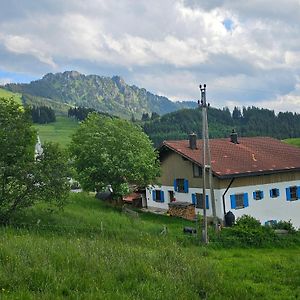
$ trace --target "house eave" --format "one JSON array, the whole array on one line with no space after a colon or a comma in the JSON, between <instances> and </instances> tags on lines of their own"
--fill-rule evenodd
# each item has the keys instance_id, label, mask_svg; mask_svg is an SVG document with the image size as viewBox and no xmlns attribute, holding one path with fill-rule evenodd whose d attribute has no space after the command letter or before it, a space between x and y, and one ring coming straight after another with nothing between
<instances>
[{"instance_id":1,"label":"house eave","mask_svg":"<svg viewBox=\"0 0 300 300\"><path fill-rule=\"evenodd\" d=\"M253 172L237 173L239 174L234 173L230 174L214 174L220 179L239 178L244 177L249 177L256 176L269 175L281 173L287 173L295 171L300 171L300 168L291 168L287 169L278 169L261 171Z\"/></svg>"}]
</instances>

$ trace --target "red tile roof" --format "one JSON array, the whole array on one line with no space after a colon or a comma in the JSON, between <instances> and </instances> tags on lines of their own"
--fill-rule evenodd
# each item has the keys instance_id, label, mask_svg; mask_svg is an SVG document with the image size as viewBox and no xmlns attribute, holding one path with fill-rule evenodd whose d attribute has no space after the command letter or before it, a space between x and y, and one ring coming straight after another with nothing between
<instances>
[{"instance_id":1,"label":"red tile roof","mask_svg":"<svg viewBox=\"0 0 300 300\"><path fill-rule=\"evenodd\" d=\"M233 144L230 140L225 138L219 139L210 139L211 160L212 170L215 175L219 177L234 177L278 172L296 170L300 170L300 148L290 145L273 138L265 137L253 137L249 138L238 138L239 144ZM167 148L176 152L201 166L203 161L202 154L202 140L197 140L197 149L193 150L189 147L189 140L181 140L179 141L164 141L159 150Z\"/></svg>"},{"instance_id":2,"label":"red tile roof","mask_svg":"<svg viewBox=\"0 0 300 300\"><path fill-rule=\"evenodd\" d=\"M134 193L136 192L132 193L123 197L123 201L130 202L132 202L134 200L139 199L141 198L141 194L139 193Z\"/></svg>"}]
</instances>

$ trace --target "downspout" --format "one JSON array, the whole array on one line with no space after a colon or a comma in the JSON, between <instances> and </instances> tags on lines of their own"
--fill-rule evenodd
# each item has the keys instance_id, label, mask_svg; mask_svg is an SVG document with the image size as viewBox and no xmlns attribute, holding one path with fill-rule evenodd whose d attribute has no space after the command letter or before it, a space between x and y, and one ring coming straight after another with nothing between
<instances>
[{"instance_id":1,"label":"downspout","mask_svg":"<svg viewBox=\"0 0 300 300\"><path fill-rule=\"evenodd\" d=\"M233 177L230 182L228 186L222 196L223 203L223 207L224 217L226 213L225 200L225 196L227 192L231 186L234 181L235 178Z\"/></svg>"}]
</instances>

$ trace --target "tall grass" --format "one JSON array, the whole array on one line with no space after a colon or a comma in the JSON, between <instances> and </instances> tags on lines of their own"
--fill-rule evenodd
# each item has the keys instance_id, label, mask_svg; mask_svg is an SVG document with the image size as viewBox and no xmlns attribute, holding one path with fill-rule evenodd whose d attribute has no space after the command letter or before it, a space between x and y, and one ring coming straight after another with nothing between
<instances>
[{"instance_id":1,"label":"tall grass","mask_svg":"<svg viewBox=\"0 0 300 300\"><path fill-rule=\"evenodd\" d=\"M46 207L40 204L15 217L10 226L0 228L0 299L60 299L64 298L77 299L294 299L300 296L300 248L282 249L212 249L199 246L193 237L183 236L182 227L193 224L180 219L141 213L139 218L134 218L85 194L77 194L70 197L69 203L63 211L53 213ZM167 226L169 232L165 235L161 234L163 226Z\"/></svg>"}]
</instances>

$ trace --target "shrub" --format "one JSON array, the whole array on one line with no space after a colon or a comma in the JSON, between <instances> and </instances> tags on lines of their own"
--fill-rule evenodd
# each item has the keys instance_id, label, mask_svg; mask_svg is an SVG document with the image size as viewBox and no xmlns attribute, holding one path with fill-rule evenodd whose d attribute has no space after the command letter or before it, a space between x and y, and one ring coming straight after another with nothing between
<instances>
[{"instance_id":1,"label":"shrub","mask_svg":"<svg viewBox=\"0 0 300 300\"><path fill-rule=\"evenodd\" d=\"M251 216L247 215L242 215L244 216L239 217L236 222L235 226L247 228L260 228L261 226L261 225L260 221Z\"/></svg>"},{"instance_id":2,"label":"shrub","mask_svg":"<svg viewBox=\"0 0 300 300\"><path fill-rule=\"evenodd\" d=\"M296 231L296 230L292 223L291 224L291 220L287 221L280 221L272 225L273 228L276 229L282 229L286 230L290 233L295 233Z\"/></svg>"},{"instance_id":3,"label":"shrub","mask_svg":"<svg viewBox=\"0 0 300 300\"><path fill-rule=\"evenodd\" d=\"M225 228L217 235L212 240L226 247L262 247L271 246L275 244L278 239L272 227L265 227L261 225L259 221L249 215L245 215L237 219L236 224L232 227Z\"/></svg>"}]
</instances>

